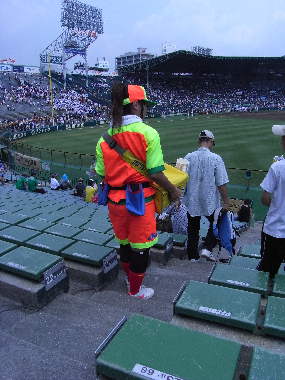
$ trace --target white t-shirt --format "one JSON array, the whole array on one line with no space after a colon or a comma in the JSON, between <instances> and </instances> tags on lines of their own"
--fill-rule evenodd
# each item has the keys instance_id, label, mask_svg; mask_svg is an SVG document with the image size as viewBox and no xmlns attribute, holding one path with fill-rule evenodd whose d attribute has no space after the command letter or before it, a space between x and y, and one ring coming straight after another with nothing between
<instances>
[{"instance_id":1,"label":"white t-shirt","mask_svg":"<svg viewBox=\"0 0 285 380\"><path fill-rule=\"evenodd\" d=\"M184 158L189 161L188 171L189 179L183 201L188 211L191 216L210 216L216 209L220 207L220 194L217 187L223 185L229 182L224 163L220 156L211 152L207 147L200 147L197 151L187 154Z\"/></svg>"},{"instance_id":2,"label":"white t-shirt","mask_svg":"<svg viewBox=\"0 0 285 380\"><path fill-rule=\"evenodd\" d=\"M52 189L56 189L59 185L59 183L56 178L51 178L50 183L50 188Z\"/></svg>"},{"instance_id":3,"label":"white t-shirt","mask_svg":"<svg viewBox=\"0 0 285 380\"><path fill-rule=\"evenodd\" d=\"M266 176L260 186L264 190L271 193L271 203L265 220L264 227L264 232L269 235L273 237L280 238L285 238L285 160L282 160L272 164Z\"/></svg>"}]
</instances>

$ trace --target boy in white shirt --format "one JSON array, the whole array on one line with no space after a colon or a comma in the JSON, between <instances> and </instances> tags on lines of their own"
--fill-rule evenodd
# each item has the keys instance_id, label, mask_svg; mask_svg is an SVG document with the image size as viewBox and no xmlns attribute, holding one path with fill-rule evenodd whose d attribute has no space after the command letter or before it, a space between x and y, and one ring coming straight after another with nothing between
<instances>
[{"instance_id":1,"label":"boy in white shirt","mask_svg":"<svg viewBox=\"0 0 285 380\"><path fill-rule=\"evenodd\" d=\"M50 185L51 190L58 190L60 189L60 185L57 179L56 180L56 176L53 174L52 176L51 174Z\"/></svg>"},{"instance_id":2,"label":"boy in white shirt","mask_svg":"<svg viewBox=\"0 0 285 380\"><path fill-rule=\"evenodd\" d=\"M263 245L262 243L261 254L262 258L257 268L259 271L269 272L273 276L277 273L282 262L285 258L285 158L272 164L265 178L260 186L263 190L263 192L261 200L264 205L269 206L269 209L264 224L262 235ZM281 143L285 152L285 125L273 125L272 130L273 134L281 136Z\"/></svg>"}]
</instances>

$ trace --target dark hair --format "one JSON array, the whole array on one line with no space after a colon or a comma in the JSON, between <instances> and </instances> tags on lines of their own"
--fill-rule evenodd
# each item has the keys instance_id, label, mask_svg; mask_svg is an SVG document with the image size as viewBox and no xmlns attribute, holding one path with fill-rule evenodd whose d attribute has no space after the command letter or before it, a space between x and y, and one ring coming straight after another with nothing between
<instances>
[{"instance_id":1,"label":"dark hair","mask_svg":"<svg viewBox=\"0 0 285 380\"><path fill-rule=\"evenodd\" d=\"M212 140L211 138L207 137L199 137L198 141L200 142L198 143L204 142L208 142Z\"/></svg>"},{"instance_id":2,"label":"dark hair","mask_svg":"<svg viewBox=\"0 0 285 380\"><path fill-rule=\"evenodd\" d=\"M128 90L128 85L120 82L115 82L112 87L112 93L111 97L112 101L112 111L111 109L112 125L114 127L120 127L122 124L122 116L124 115L133 114L132 108L132 104L123 105L123 101L124 99L129 97ZM140 103L144 103L141 100Z\"/></svg>"},{"instance_id":3,"label":"dark hair","mask_svg":"<svg viewBox=\"0 0 285 380\"><path fill-rule=\"evenodd\" d=\"M93 186L94 185L94 181L92 180L88 180L88 186Z\"/></svg>"}]
</instances>

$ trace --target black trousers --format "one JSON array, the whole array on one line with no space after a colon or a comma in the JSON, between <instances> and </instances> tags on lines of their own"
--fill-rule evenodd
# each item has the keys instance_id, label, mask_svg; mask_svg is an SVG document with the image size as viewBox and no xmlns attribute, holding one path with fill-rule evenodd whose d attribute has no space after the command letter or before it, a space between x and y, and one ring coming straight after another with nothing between
<instances>
[{"instance_id":1,"label":"black trousers","mask_svg":"<svg viewBox=\"0 0 285 380\"><path fill-rule=\"evenodd\" d=\"M198 259L199 257L198 247L199 239L200 224L201 216L196 216L192 217L189 213L187 213L188 221L188 234L187 253L189 259ZM204 243L204 248L212 252L213 248L217 245L217 240L213 233L214 214L206 217L210 223L209 227Z\"/></svg>"},{"instance_id":2,"label":"black trousers","mask_svg":"<svg viewBox=\"0 0 285 380\"><path fill-rule=\"evenodd\" d=\"M274 276L278 271L281 264L285 258L285 238L276 238L269 235L263 232L262 231L262 235L261 256L262 258L258 265L257 269L260 271L269 272L271 276Z\"/></svg>"}]
</instances>

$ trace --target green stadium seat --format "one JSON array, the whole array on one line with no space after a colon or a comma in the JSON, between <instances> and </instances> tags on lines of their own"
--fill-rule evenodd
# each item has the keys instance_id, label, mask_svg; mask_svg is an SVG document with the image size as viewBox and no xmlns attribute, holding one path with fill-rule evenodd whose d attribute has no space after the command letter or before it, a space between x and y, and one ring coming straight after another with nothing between
<instances>
[{"instance_id":1,"label":"green stadium seat","mask_svg":"<svg viewBox=\"0 0 285 380\"><path fill-rule=\"evenodd\" d=\"M285 263L282 263L280 266L279 271L278 269L278 274L281 275L285 275Z\"/></svg>"},{"instance_id":2,"label":"green stadium seat","mask_svg":"<svg viewBox=\"0 0 285 380\"><path fill-rule=\"evenodd\" d=\"M248 380L280 380L284 378L285 368L285 356L278 353L269 351L258 347L255 347L254 349L249 372Z\"/></svg>"},{"instance_id":3,"label":"green stadium seat","mask_svg":"<svg viewBox=\"0 0 285 380\"><path fill-rule=\"evenodd\" d=\"M182 315L215 322L222 324L233 326L251 331L255 329L260 306L261 296L258 294L200 282L191 281L185 289L175 306L174 310L176 314Z\"/></svg>"},{"instance_id":4,"label":"green stadium seat","mask_svg":"<svg viewBox=\"0 0 285 380\"><path fill-rule=\"evenodd\" d=\"M44 232L65 237L70 238L82 231L82 230L76 227L68 226L61 224L55 224L50 227L47 228Z\"/></svg>"},{"instance_id":5,"label":"green stadium seat","mask_svg":"<svg viewBox=\"0 0 285 380\"><path fill-rule=\"evenodd\" d=\"M101 267L105 258L109 255L114 252L114 248L110 248L105 246L101 246L83 242L79 241L76 242L66 249L62 251L61 255L65 258L67 258L71 260L80 262L88 264L97 267Z\"/></svg>"},{"instance_id":6,"label":"green stadium seat","mask_svg":"<svg viewBox=\"0 0 285 380\"><path fill-rule=\"evenodd\" d=\"M67 238L46 233L42 233L36 237L27 241L26 245L30 247L30 248L37 249L53 254L58 255L60 255L60 252L66 248L74 242L74 240Z\"/></svg>"},{"instance_id":7,"label":"green stadium seat","mask_svg":"<svg viewBox=\"0 0 285 380\"><path fill-rule=\"evenodd\" d=\"M234 378L241 347L238 343L172 325L162 321L140 315L132 315L111 339L96 360L96 372L101 376L118 380L135 379L210 380L230 380Z\"/></svg>"},{"instance_id":8,"label":"green stadium seat","mask_svg":"<svg viewBox=\"0 0 285 380\"><path fill-rule=\"evenodd\" d=\"M40 210L39 209L37 210L30 210L24 209L26 210L20 210L17 214L20 216L31 218L38 216L40 214Z\"/></svg>"},{"instance_id":9,"label":"green stadium seat","mask_svg":"<svg viewBox=\"0 0 285 380\"><path fill-rule=\"evenodd\" d=\"M17 247L18 246L12 243L1 240L0 241L0 256L1 256L11 250Z\"/></svg>"},{"instance_id":10,"label":"green stadium seat","mask_svg":"<svg viewBox=\"0 0 285 380\"><path fill-rule=\"evenodd\" d=\"M173 234L173 244L174 246L185 247L185 245L187 241L187 235L179 234Z\"/></svg>"},{"instance_id":11,"label":"green stadium seat","mask_svg":"<svg viewBox=\"0 0 285 380\"><path fill-rule=\"evenodd\" d=\"M52 223L55 223L63 219L63 216L62 215L58 215L56 211L55 212L50 214L48 213L42 213L38 215L38 217L46 220Z\"/></svg>"},{"instance_id":12,"label":"green stadium seat","mask_svg":"<svg viewBox=\"0 0 285 380\"><path fill-rule=\"evenodd\" d=\"M37 231L17 226L10 226L0 231L0 239L8 241L15 243L17 243L20 245L24 244L26 241L38 235L40 233Z\"/></svg>"},{"instance_id":13,"label":"green stadium seat","mask_svg":"<svg viewBox=\"0 0 285 380\"><path fill-rule=\"evenodd\" d=\"M20 223L30 218L27 216L16 214L9 213L5 213L0 215L0 222L9 223L7 224L15 225Z\"/></svg>"},{"instance_id":14,"label":"green stadium seat","mask_svg":"<svg viewBox=\"0 0 285 380\"><path fill-rule=\"evenodd\" d=\"M6 223L0 222L0 230L1 230L5 228L10 226L10 224Z\"/></svg>"},{"instance_id":15,"label":"green stadium seat","mask_svg":"<svg viewBox=\"0 0 285 380\"><path fill-rule=\"evenodd\" d=\"M259 259L247 257L239 256L233 256L230 262L230 265L232 265L244 268L255 270L259 262Z\"/></svg>"},{"instance_id":16,"label":"green stadium seat","mask_svg":"<svg viewBox=\"0 0 285 380\"><path fill-rule=\"evenodd\" d=\"M171 234L163 232L164 233L159 234L157 243L154 246L154 248L162 250L164 250L167 252L169 252L173 247L173 238Z\"/></svg>"},{"instance_id":17,"label":"green stadium seat","mask_svg":"<svg viewBox=\"0 0 285 380\"><path fill-rule=\"evenodd\" d=\"M53 223L39 217L35 217L35 218L28 219L28 220L19 224L19 226L35 230L42 232L43 231L47 228L53 225Z\"/></svg>"},{"instance_id":18,"label":"green stadium seat","mask_svg":"<svg viewBox=\"0 0 285 380\"><path fill-rule=\"evenodd\" d=\"M87 218L75 216L71 216L63 219L58 223L61 224L73 227L79 227L83 226L88 223L89 220Z\"/></svg>"},{"instance_id":19,"label":"green stadium seat","mask_svg":"<svg viewBox=\"0 0 285 380\"><path fill-rule=\"evenodd\" d=\"M7 204L1 207L0 212L0 214L4 213L8 213L6 212L13 214L11 213L16 213L21 211L23 207L19 205L14 205L10 203L11 204Z\"/></svg>"},{"instance_id":20,"label":"green stadium seat","mask_svg":"<svg viewBox=\"0 0 285 380\"><path fill-rule=\"evenodd\" d=\"M268 335L276 336L281 338L285 338L285 317L284 319L285 311L285 299L273 296L269 296L267 305L266 310L265 318L263 327L263 331Z\"/></svg>"},{"instance_id":21,"label":"green stadium seat","mask_svg":"<svg viewBox=\"0 0 285 380\"><path fill-rule=\"evenodd\" d=\"M105 219L102 219L98 218L98 220L93 220L86 223L82 228L86 230L104 233L109 232L112 227L111 223Z\"/></svg>"},{"instance_id":22,"label":"green stadium seat","mask_svg":"<svg viewBox=\"0 0 285 380\"><path fill-rule=\"evenodd\" d=\"M5 271L14 273L22 277L37 281L41 281L43 278L43 273L50 268L62 260L62 258L25 247L19 247L0 257L0 268Z\"/></svg>"},{"instance_id":23,"label":"green stadium seat","mask_svg":"<svg viewBox=\"0 0 285 380\"><path fill-rule=\"evenodd\" d=\"M267 273L245 268L237 267L239 266L221 264L217 264L209 280L209 283L217 285L224 286L237 289L245 290L251 292L259 293L265 295L268 290L268 286L269 274Z\"/></svg>"},{"instance_id":24,"label":"green stadium seat","mask_svg":"<svg viewBox=\"0 0 285 380\"><path fill-rule=\"evenodd\" d=\"M104 245L111 240L112 240L113 236L113 235L106 234L102 233L85 230L86 231L83 231L73 237L76 240L84 241L85 242L92 243L98 245Z\"/></svg>"},{"instance_id":25,"label":"green stadium seat","mask_svg":"<svg viewBox=\"0 0 285 380\"><path fill-rule=\"evenodd\" d=\"M285 276L283 275L277 274L274 279L274 284L272 294L274 296L281 297L285 297Z\"/></svg>"},{"instance_id":26,"label":"green stadium seat","mask_svg":"<svg viewBox=\"0 0 285 380\"><path fill-rule=\"evenodd\" d=\"M260 258L260 244L248 244L241 247L238 253L238 255L248 257L256 258Z\"/></svg>"},{"instance_id":27,"label":"green stadium seat","mask_svg":"<svg viewBox=\"0 0 285 380\"><path fill-rule=\"evenodd\" d=\"M113 239L109 241L105 244L108 247L118 249L120 248L120 244L116 238Z\"/></svg>"}]
</instances>

